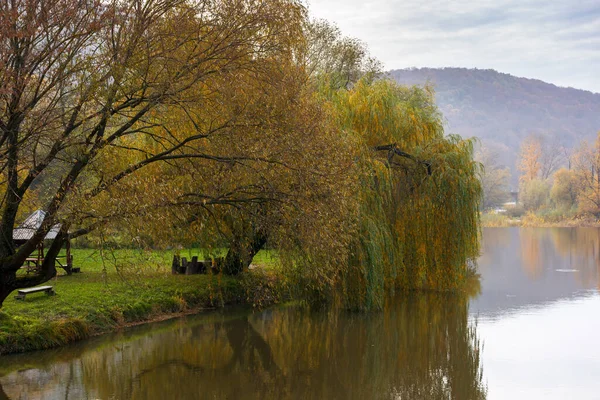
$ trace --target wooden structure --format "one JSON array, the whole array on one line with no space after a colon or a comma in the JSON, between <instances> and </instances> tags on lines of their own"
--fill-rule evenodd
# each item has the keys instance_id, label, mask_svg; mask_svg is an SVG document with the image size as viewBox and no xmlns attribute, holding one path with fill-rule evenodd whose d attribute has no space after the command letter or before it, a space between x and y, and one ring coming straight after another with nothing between
<instances>
[{"instance_id":1,"label":"wooden structure","mask_svg":"<svg viewBox=\"0 0 600 400\"><path fill-rule=\"evenodd\" d=\"M189 262L185 257L180 258L179 256L175 255L172 262L172 274L183 274L187 275L198 274L205 274L209 272L209 271L216 272L216 269L213 261L210 260L206 261L198 260L198 256L193 256Z\"/></svg>"},{"instance_id":2,"label":"wooden structure","mask_svg":"<svg viewBox=\"0 0 600 400\"><path fill-rule=\"evenodd\" d=\"M47 295L52 296L50 295L55 295L55 292L52 286L42 286L38 287L23 289L18 290L18 295L14 297L18 300L22 300L24 301L27 294L38 292L45 292Z\"/></svg>"},{"instance_id":3,"label":"wooden structure","mask_svg":"<svg viewBox=\"0 0 600 400\"><path fill-rule=\"evenodd\" d=\"M21 245L31 238L43 222L46 214L43 210L37 210L25 219L26 220L13 231L13 240L16 246ZM44 260L44 242L47 240L55 240L60 230L61 224L53 226L38 246L35 252L30 255L26 260L23 266L29 272L38 271L41 267ZM56 266L62 268L69 274L72 272L79 272L79 268L73 268L73 258L71 254L71 249L70 238L66 239L66 255L56 257Z\"/></svg>"}]
</instances>

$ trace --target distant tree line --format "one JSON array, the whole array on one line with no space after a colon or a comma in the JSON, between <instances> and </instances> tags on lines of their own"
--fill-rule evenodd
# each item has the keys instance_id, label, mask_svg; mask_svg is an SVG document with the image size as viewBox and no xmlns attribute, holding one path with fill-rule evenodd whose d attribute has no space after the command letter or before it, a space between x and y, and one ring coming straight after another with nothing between
<instances>
[{"instance_id":1,"label":"distant tree line","mask_svg":"<svg viewBox=\"0 0 600 400\"><path fill-rule=\"evenodd\" d=\"M519 173L518 204L508 206L510 212L518 214L530 212L556 220L588 215L596 218L600 218L600 133L593 144L585 140L573 148L568 148L547 137L538 135L530 135L521 143L518 167ZM508 169L498 165L488 149L484 147L478 153L478 158L484 165L482 180L484 199L483 205L486 210L505 206L509 200L508 191L509 186Z\"/></svg>"},{"instance_id":2,"label":"distant tree line","mask_svg":"<svg viewBox=\"0 0 600 400\"><path fill-rule=\"evenodd\" d=\"M520 159L520 169L522 173L520 179L520 199L526 211L538 211L552 212L558 216L573 216L585 214L600 218L600 175L598 174L600 166L600 132L594 144L584 140L575 149L566 149L555 144L548 144L539 138L531 137L522 145Z\"/></svg>"}]
</instances>

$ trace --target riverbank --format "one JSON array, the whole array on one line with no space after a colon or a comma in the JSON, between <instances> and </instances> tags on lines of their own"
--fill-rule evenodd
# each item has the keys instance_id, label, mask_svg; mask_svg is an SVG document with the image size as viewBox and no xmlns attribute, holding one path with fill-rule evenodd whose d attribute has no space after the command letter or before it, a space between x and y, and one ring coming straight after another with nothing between
<instances>
[{"instance_id":1,"label":"riverbank","mask_svg":"<svg viewBox=\"0 0 600 400\"><path fill-rule=\"evenodd\" d=\"M282 294L283 280L269 267L277 261L263 253L256 258L268 268L258 268L239 277L231 277L220 275L171 275L169 260L173 253L163 252L138 252L123 250L106 255L94 250L74 250L74 265L81 267L82 272L71 276L61 275L46 284L54 286L56 296L50 296L40 293L28 295L25 301L18 301L12 296L6 299L0 312L0 355L53 348L97 335L115 331L134 325L236 304L243 304L265 306L279 301Z\"/></svg>"},{"instance_id":2,"label":"riverbank","mask_svg":"<svg viewBox=\"0 0 600 400\"><path fill-rule=\"evenodd\" d=\"M585 215L566 218L561 218L542 216L531 213L518 217L513 217L503 214L482 214L481 221L483 227L572 227L600 227L600 220L592 216Z\"/></svg>"}]
</instances>

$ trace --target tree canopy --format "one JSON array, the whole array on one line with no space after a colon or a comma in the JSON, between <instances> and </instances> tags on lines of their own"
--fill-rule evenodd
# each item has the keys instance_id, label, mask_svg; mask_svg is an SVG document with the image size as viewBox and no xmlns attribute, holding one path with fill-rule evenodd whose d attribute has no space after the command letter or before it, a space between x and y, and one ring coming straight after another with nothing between
<instances>
[{"instance_id":1,"label":"tree canopy","mask_svg":"<svg viewBox=\"0 0 600 400\"><path fill-rule=\"evenodd\" d=\"M118 208L121 204L138 205L146 188L136 182L136 192L110 196L109 191L125 180L139 178L145 168L179 159L200 159L225 164L237 161L232 155L225 157L191 145L217 135L224 135L251 122L237 119L237 114L195 114L196 109L217 111L225 95L221 83L235 80L238 74L268 75L265 64L292 58L294 46L302 36L305 9L295 1L264 2L249 0L212 1L144 0L103 2L92 0L19 0L0 4L0 160L4 177L0 245L0 298L5 298L12 290L43 282L55 274L53 257L58 253L69 229L77 228L75 235L86 233L113 218L128 214L131 210ZM47 183L38 203L47 211L45 221L34 236L17 249L12 240L12 232L23 202L41 182ZM41 272L34 276L17 276L15 272L57 221L62 221L62 231L51 247ZM116 197L128 197L125 203Z\"/></svg>"}]
</instances>

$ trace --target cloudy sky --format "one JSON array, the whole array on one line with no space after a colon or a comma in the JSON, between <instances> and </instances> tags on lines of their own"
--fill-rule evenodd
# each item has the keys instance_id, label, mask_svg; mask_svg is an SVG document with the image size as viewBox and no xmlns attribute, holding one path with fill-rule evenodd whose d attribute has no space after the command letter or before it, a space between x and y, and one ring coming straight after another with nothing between
<instances>
[{"instance_id":1,"label":"cloudy sky","mask_svg":"<svg viewBox=\"0 0 600 400\"><path fill-rule=\"evenodd\" d=\"M489 68L522 77L540 79L560 86L573 87L600 93L600 0L367 0L307 0L312 16L336 22L345 35L356 37L367 43L372 54L382 61L387 69L414 67L443 67L447 66Z\"/></svg>"}]
</instances>

